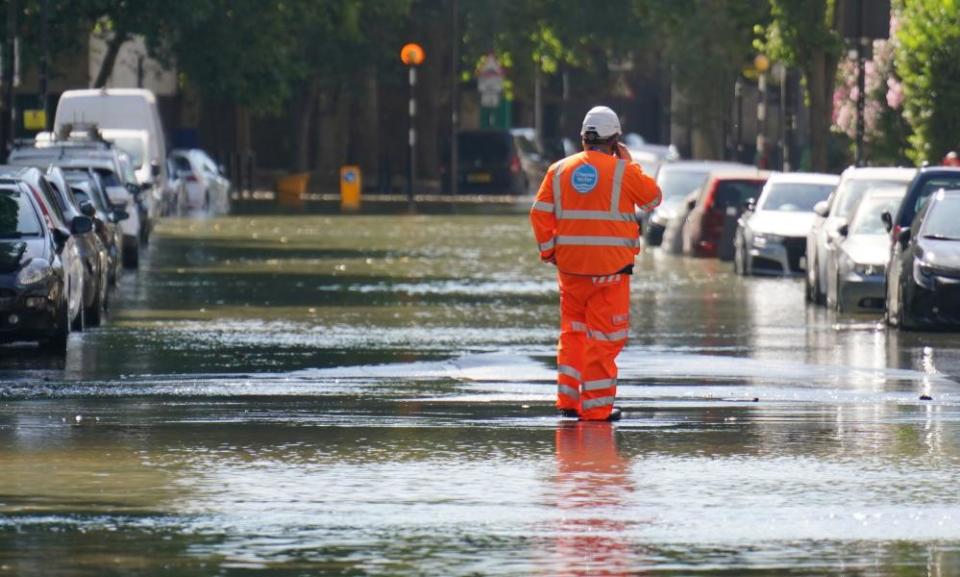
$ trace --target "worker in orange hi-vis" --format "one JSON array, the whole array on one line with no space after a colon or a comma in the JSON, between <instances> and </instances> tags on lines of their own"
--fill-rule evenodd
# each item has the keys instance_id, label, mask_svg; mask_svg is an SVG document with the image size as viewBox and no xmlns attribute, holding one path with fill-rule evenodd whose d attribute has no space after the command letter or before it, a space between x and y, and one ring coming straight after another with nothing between
<instances>
[{"instance_id":1,"label":"worker in orange hi-vis","mask_svg":"<svg viewBox=\"0 0 960 577\"><path fill-rule=\"evenodd\" d=\"M554 264L558 270L561 312L561 329L558 350L558 383L557 406L563 416L589 420L619 420L621 412L614 405L617 381L616 357L625 345L629 334L629 280L640 245L635 206L648 212L660 204L662 194L655 181L643 173L639 165L633 162L627 149L618 141L621 131L619 119L612 109L601 106L590 109L584 118L581 135L584 151L561 160L550 167L539 189L530 217L542 261Z\"/></svg>"}]
</instances>

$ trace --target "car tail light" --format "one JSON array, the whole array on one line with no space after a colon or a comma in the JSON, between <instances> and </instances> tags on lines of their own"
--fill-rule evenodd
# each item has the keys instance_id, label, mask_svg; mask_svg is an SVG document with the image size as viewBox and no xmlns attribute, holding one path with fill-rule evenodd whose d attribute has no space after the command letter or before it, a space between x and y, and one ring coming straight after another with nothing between
<instances>
[{"instance_id":1,"label":"car tail light","mask_svg":"<svg viewBox=\"0 0 960 577\"><path fill-rule=\"evenodd\" d=\"M521 165L520 158L515 155L511 158L510 165L510 171L513 173L519 173L521 170Z\"/></svg>"},{"instance_id":2,"label":"car tail light","mask_svg":"<svg viewBox=\"0 0 960 577\"><path fill-rule=\"evenodd\" d=\"M188 182L198 182L199 180L195 175L191 174L190 174L186 176L185 180Z\"/></svg>"},{"instance_id":3,"label":"car tail light","mask_svg":"<svg viewBox=\"0 0 960 577\"><path fill-rule=\"evenodd\" d=\"M898 239L902 228L899 224L895 224L893 227L892 232L892 238L895 242Z\"/></svg>"}]
</instances>

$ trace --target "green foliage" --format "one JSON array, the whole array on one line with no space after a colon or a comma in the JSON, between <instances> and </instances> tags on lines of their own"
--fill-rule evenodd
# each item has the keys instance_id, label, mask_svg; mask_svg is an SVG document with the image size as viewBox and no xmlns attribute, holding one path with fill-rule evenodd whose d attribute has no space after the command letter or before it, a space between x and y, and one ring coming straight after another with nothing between
<instances>
[{"instance_id":1,"label":"green foliage","mask_svg":"<svg viewBox=\"0 0 960 577\"><path fill-rule=\"evenodd\" d=\"M911 148L908 154L917 164L927 160L939 160L948 151L957 148L960 131L960 4L955 0L913 0L904 3L897 35L900 45L896 58L897 70L904 87L904 116L914 130L909 139Z\"/></svg>"},{"instance_id":2,"label":"green foliage","mask_svg":"<svg viewBox=\"0 0 960 577\"><path fill-rule=\"evenodd\" d=\"M837 0L769 0L772 19L767 27L756 27L763 37L755 42L755 49L766 54L774 60L801 67L812 60L818 52L826 50L828 53L839 54L842 48L842 42L838 33L833 25Z\"/></svg>"}]
</instances>

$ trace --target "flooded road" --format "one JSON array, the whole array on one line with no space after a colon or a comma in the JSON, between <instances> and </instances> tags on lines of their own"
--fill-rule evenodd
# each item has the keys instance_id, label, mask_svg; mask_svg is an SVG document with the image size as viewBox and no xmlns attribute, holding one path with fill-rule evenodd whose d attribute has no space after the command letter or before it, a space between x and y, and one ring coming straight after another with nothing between
<instances>
[{"instance_id":1,"label":"flooded road","mask_svg":"<svg viewBox=\"0 0 960 577\"><path fill-rule=\"evenodd\" d=\"M633 285L631 342L620 357L620 424L558 421L552 408L558 296L551 270L539 263L524 215L492 216L242 217L164 222L139 275L123 279L114 314L105 328L71 336L69 356L61 364L25 346L0 348L0 575L546 575L792 575L939 576L960 574L960 335L888 332L875 317L841 317L804 305L802 279L738 279L728 263L683 259L652 252L641 255Z\"/></svg>"}]
</instances>

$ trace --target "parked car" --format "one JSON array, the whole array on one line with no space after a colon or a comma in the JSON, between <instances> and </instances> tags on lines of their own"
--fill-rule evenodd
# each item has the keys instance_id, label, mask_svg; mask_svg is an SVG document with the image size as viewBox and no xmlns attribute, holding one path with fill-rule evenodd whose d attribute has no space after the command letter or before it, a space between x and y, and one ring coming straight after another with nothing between
<instances>
[{"instance_id":1,"label":"parked car","mask_svg":"<svg viewBox=\"0 0 960 577\"><path fill-rule=\"evenodd\" d=\"M725 220L732 218L735 223L749 199L756 200L768 178L768 174L754 171L714 173L700 190L694 206L691 210L683 230L683 253L690 256L701 257L717 257L723 243L728 243L731 253L733 242L733 230L727 239L723 237Z\"/></svg>"},{"instance_id":2,"label":"parked car","mask_svg":"<svg viewBox=\"0 0 960 577\"><path fill-rule=\"evenodd\" d=\"M91 169L69 169L64 171L64 176L74 195L81 204L85 201L89 201L95 209L94 220L94 229L106 248L108 259L108 283L111 287L116 284L122 271L122 259L123 233L119 223L130 217L125 210L112 209L106 197L98 176Z\"/></svg>"},{"instance_id":3,"label":"parked car","mask_svg":"<svg viewBox=\"0 0 960 577\"><path fill-rule=\"evenodd\" d=\"M82 236L91 232L93 227L92 219L83 215L76 215L71 218L64 214L58 203L53 201L54 194L49 188L48 182L39 169L32 167L0 166L0 181L16 184L21 192L31 194L45 224L53 239L55 253L62 269L65 281L64 293L66 298L68 327L82 328L84 309L84 294L85 266L81 252Z\"/></svg>"},{"instance_id":4,"label":"parked car","mask_svg":"<svg viewBox=\"0 0 960 577\"><path fill-rule=\"evenodd\" d=\"M840 182L828 200L817 204L814 208L816 215L813 225L807 236L807 255L806 296L809 301L821 304L826 302L826 290L827 266L830 252L835 249L839 228L845 224L866 192L873 188L887 188L893 186L906 187L916 174L916 169L904 168L876 168L850 167L842 173Z\"/></svg>"},{"instance_id":5,"label":"parked car","mask_svg":"<svg viewBox=\"0 0 960 577\"><path fill-rule=\"evenodd\" d=\"M151 157L150 144L150 133L145 130L101 128L100 133L104 139L111 142L119 149L128 155L130 164L134 174L135 180L141 187L143 191L139 198L143 207L142 217L148 224L140 240L147 242L154 223L161 215L161 207L164 191L171 176L166 166L161 168L160 163L166 163L167 159L159 159ZM160 175L166 175L164 180Z\"/></svg>"},{"instance_id":6,"label":"parked car","mask_svg":"<svg viewBox=\"0 0 960 577\"><path fill-rule=\"evenodd\" d=\"M88 326L96 327L100 325L103 319L107 301L109 259L106 248L95 230L95 222L90 231L82 233L76 233L80 259L83 266L83 305L80 316L75 321L73 328L81 332ZM58 214L74 229L72 223L79 218L94 219L95 208L89 203L85 204L76 199L60 168L52 165L44 175L36 171L26 171L23 176L30 186L41 192L42 200Z\"/></svg>"},{"instance_id":7,"label":"parked car","mask_svg":"<svg viewBox=\"0 0 960 577\"><path fill-rule=\"evenodd\" d=\"M896 308L899 298L899 283L894 281L900 276L901 253L903 245L896 240L903 230L908 228L918 212L934 193L942 189L949 190L960 189L960 168L944 167L925 167L920 169L908 188L904 200L897 211L882 215L886 228L890 234L888 255L885 279L886 297L888 303L887 318L895 322L898 312L895 308L891 310L889 304Z\"/></svg>"},{"instance_id":8,"label":"parked car","mask_svg":"<svg viewBox=\"0 0 960 577\"><path fill-rule=\"evenodd\" d=\"M188 208L199 209L215 214L229 214L231 182L223 175L222 170L212 158L200 149L179 149L171 152L171 157L177 165L177 177L184 182L186 194L185 202Z\"/></svg>"},{"instance_id":9,"label":"parked car","mask_svg":"<svg viewBox=\"0 0 960 577\"><path fill-rule=\"evenodd\" d=\"M802 275L806 264L806 237L812 225L815 215L813 208L815 204L828 198L839 182L839 177L835 175L810 173L784 173L772 175L764 187L754 206L749 206L739 220L735 240L734 267L737 274Z\"/></svg>"},{"instance_id":10,"label":"parked car","mask_svg":"<svg viewBox=\"0 0 960 577\"><path fill-rule=\"evenodd\" d=\"M678 255L683 255L684 232L685 226L700 194L701 186L684 196L680 205L667 222L664 229L660 245L661 249L669 254Z\"/></svg>"},{"instance_id":11,"label":"parked car","mask_svg":"<svg viewBox=\"0 0 960 577\"><path fill-rule=\"evenodd\" d=\"M483 130L465 130L458 133L459 165L459 191L468 194L525 194L529 189L528 176L524 173L519 152L509 130L487 129Z\"/></svg>"},{"instance_id":12,"label":"parked car","mask_svg":"<svg viewBox=\"0 0 960 577\"><path fill-rule=\"evenodd\" d=\"M867 192L852 215L849 224L842 225L838 230L837 249L828 253L830 257L827 268L827 305L841 313L868 310L883 310L885 298L884 281L884 272L889 252L889 239L880 216L885 212L895 212L904 198L905 189L900 186L889 188L875 188Z\"/></svg>"},{"instance_id":13,"label":"parked car","mask_svg":"<svg viewBox=\"0 0 960 577\"><path fill-rule=\"evenodd\" d=\"M626 133L621 141L629 150L634 161L638 162L646 174L654 178L658 175L660 168L666 164L680 160L679 150L673 145L665 145L648 143L639 135L635 133Z\"/></svg>"},{"instance_id":14,"label":"parked car","mask_svg":"<svg viewBox=\"0 0 960 577\"><path fill-rule=\"evenodd\" d=\"M54 124L55 131L61 131L66 124L91 123L96 125L102 130L123 130L142 131L147 134L145 157L140 165L141 184L149 183L153 189L162 191L165 187L168 176L166 167L167 145L156 98L151 91L143 89L84 89L66 91L61 95L55 115ZM156 215L150 201L146 201L151 217Z\"/></svg>"},{"instance_id":15,"label":"parked car","mask_svg":"<svg viewBox=\"0 0 960 577\"><path fill-rule=\"evenodd\" d=\"M941 190L933 195L921 208L908 228L902 228L896 241L902 246L899 254L898 275L891 280L899 285L887 308L888 321L905 329L948 326L955 328L960 326L960 190Z\"/></svg>"},{"instance_id":16,"label":"parked car","mask_svg":"<svg viewBox=\"0 0 960 577\"><path fill-rule=\"evenodd\" d=\"M685 198L692 192L698 190L706 181L712 171L724 169L736 169L750 170L750 166L733 163L692 161L675 161L661 167L656 176L657 182L662 192L662 202L654 211L648 213L641 211L638 215L646 246L659 246L663 241L664 233L670 220L678 215L684 205Z\"/></svg>"},{"instance_id":17,"label":"parked car","mask_svg":"<svg viewBox=\"0 0 960 577\"><path fill-rule=\"evenodd\" d=\"M100 145L91 142L63 141L38 147L18 147L11 152L8 162L15 165L26 166L36 166L53 165L66 169L91 169L97 173L110 204L110 209L127 211L129 217L120 223L124 236L122 249L123 265L128 268L137 268L139 264L139 253L142 224L136 198L142 191L137 183L128 180L129 170L125 170L122 160L123 153L106 143Z\"/></svg>"},{"instance_id":18,"label":"parked car","mask_svg":"<svg viewBox=\"0 0 960 577\"><path fill-rule=\"evenodd\" d=\"M160 212L162 216L178 216L186 213L187 192L186 187L186 177L191 170L189 162L183 158L168 157L167 161L168 180L162 194L160 206Z\"/></svg>"},{"instance_id":19,"label":"parked car","mask_svg":"<svg viewBox=\"0 0 960 577\"><path fill-rule=\"evenodd\" d=\"M510 129L526 180L528 190L531 194L535 194L545 175L551 163L546 157L546 155L534 140L535 136L533 129L525 128Z\"/></svg>"},{"instance_id":20,"label":"parked car","mask_svg":"<svg viewBox=\"0 0 960 577\"><path fill-rule=\"evenodd\" d=\"M34 195L24 184L7 172L0 179L0 312L0 340L5 342L22 341L38 341L42 346L61 353L66 351L70 328L70 298L67 288L67 275L57 249L62 251L68 234L50 227Z\"/></svg>"}]
</instances>

